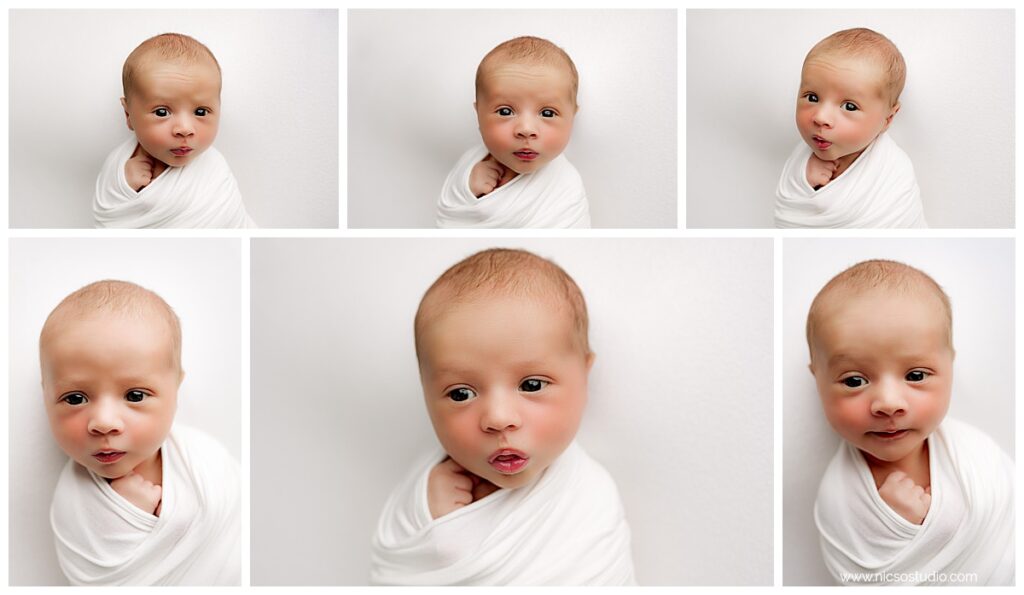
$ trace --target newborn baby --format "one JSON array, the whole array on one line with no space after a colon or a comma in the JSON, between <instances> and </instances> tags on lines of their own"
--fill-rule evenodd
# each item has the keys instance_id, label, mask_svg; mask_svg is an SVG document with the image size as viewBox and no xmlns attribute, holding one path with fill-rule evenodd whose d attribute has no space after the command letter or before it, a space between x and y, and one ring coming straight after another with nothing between
<instances>
[{"instance_id":1,"label":"newborn baby","mask_svg":"<svg viewBox=\"0 0 1024 595\"><path fill-rule=\"evenodd\" d=\"M787 161L778 185L775 212L776 227L849 228L894 228L927 227L912 164L906 155L885 132L900 109L899 97L904 87L906 68L902 55L890 40L869 29L850 29L832 34L813 47L804 60L795 120L802 140Z\"/></svg>"},{"instance_id":2,"label":"newborn baby","mask_svg":"<svg viewBox=\"0 0 1024 595\"><path fill-rule=\"evenodd\" d=\"M178 389L184 375L181 365L181 331L177 316L159 296L134 284L121 281L100 281L79 289L63 300L48 317L40 335L40 360L44 401L53 436L70 459L59 477L50 514L61 568L73 585L240 585L240 477L237 463L218 442L195 429L174 425Z\"/></svg>"},{"instance_id":3,"label":"newborn baby","mask_svg":"<svg viewBox=\"0 0 1024 595\"><path fill-rule=\"evenodd\" d=\"M93 210L96 227L125 228L237 228L256 227L247 213L234 177L224 158L212 145L218 130L220 114L221 70L209 48L189 36L168 33L146 40L131 53L124 64L122 78L124 95L121 99L128 127L135 134L109 155L98 176Z\"/></svg>"},{"instance_id":4,"label":"newborn baby","mask_svg":"<svg viewBox=\"0 0 1024 595\"><path fill-rule=\"evenodd\" d=\"M423 297L415 319L415 342L426 406L442 449L429 454L387 501L374 538L371 581L376 584L409 585L622 585L634 583L629 531L614 480L574 440L587 400L587 378L595 355L589 350L586 304L577 284L556 264L524 251L496 249L473 254L441 275Z\"/></svg>"},{"instance_id":5,"label":"newborn baby","mask_svg":"<svg viewBox=\"0 0 1024 595\"><path fill-rule=\"evenodd\" d=\"M856 265L834 277L815 297L808 316L807 333L813 373L826 418L843 441L822 479L814 511L826 565L837 582L848 584L1014 584L1014 516L1013 462L988 435L966 424L946 417L951 395L954 352L950 301L939 285L924 273L901 263L873 259Z\"/></svg>"},{"instance_id":6,"label":"newborn baby","mask_svg":"<svg viewBox=\"0 0 1024 595\"><path fill-rule=\"evenodd\" d=\"M569 142L577 107L578 74L573 62L563 50L549 41L534 37L520 37L502 43L485 56L477 70L475 108L483 144L466 152L447 178L439 198L437 220L438 227L522 228L590 228L589 206L580 176L562 153Z\"/></svg>"}]
</instances>

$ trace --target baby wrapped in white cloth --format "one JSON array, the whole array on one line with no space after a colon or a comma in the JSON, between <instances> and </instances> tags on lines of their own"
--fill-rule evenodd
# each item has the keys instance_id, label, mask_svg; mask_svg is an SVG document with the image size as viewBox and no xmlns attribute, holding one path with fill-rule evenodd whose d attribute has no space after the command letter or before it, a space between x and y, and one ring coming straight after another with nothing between
<instances>
[{"instance_id":1,"label":"baby wrapped in white cloth","mask_svg":"<svg viewBox=\"0 0 1024 595\"><path fill-rule=\"evenodd\" d=\"M390 497L381 516L373 542L371 583L394 585L634 585L629 532L614 480L574 442L533 484L512 490L504 489L437 519L433 519L427 505L428 472L447 455L439 450L428 457Z\"/></svg>"},{"instance_id":2,"label":"baby wrapped in white cloth","mask_svg":"<svg viewBox=\"0 0 1024 595\"><path fill-rule=\"evenodd\" d=\"M103 586L114 585L239 585L241 569L240 530L240 478L238 464L220 443L198 430L176 425L162 447L163 474L162 499L159 517L139 509L116 492L106 480L72 460L62 470L50 510L60 567L73 585Z\"/></svg>"},{"instance_id":3,"label":"baby wrapped in white cloth","mask_svg":"<svg viewBox=\"0 0 1024 595\"><path fill-rule=\"evenodd\" d=\"M93 209L96 228L252 228L257 227L247 213L236 181L224 157L212 145L183 167L168 167L140 191L136 191L126 180L125 166L139 145L134 135L115 149L107 158L97 178Z\"/></svg>"},{"instance_id":4,"label":"baby wrapped in white cloth","mask_svg":"<svg viewBox=\"0 0 1024 595\"><path fill-rule=\"evenodd\" d=\"M488 149L482 145L469 150L460 159L446 179L438 201L436 223L438 228L590 228L589 206L581 177L577 171L563 154L533 173L520 174L507 183L478 198L470 189L469 179L472 168L488 155Z\"/></svg>"},{"instance_id":5,"label":"baby wrapped in white cloth","mask_svg":"<svg viewBox=\"0 0 1024 595\"><path fill-rule=\"evenodd\" d=\"M922 526L910 523L890 508L880 497L871 473L860 451L845 441L841 444L822 480L813 512L821 537L821 545L827 568L837 582L848 584L948 584L1013 585L1015 556L1014 539L1015 516L1014 509L1013 463L992 439L973 427L947 417L928 440L931 471L931 504Z\"/></svg>"},{"instance_id":6,"label":"baby wrapped in white cloth","mask_svg":"<svg viewBox=\"0 0 1024 595\"><path fill-rule=\"evenodd\" d=\"M813 151L803 141L798 144L785 164L776 190L775 225L779 228L927 228L918 185L910 159L887 133L883 133L867 148L847 170L817 191L807 181L806 168Z\"/></svg>"}]
</instances>

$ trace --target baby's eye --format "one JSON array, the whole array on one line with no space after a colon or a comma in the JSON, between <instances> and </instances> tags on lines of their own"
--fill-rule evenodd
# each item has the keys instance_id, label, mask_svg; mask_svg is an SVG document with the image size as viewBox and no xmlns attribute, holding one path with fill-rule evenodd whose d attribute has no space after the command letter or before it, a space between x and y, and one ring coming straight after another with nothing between
<instances>
[{"instance_id":1,"label":"baby's eye","mask_svg":"<svg viewBox=\"0 0 1024 595\"><path fill-rule=\"evenodd\" d=\"M465 387L460 387L451 390L446 394L450 399L456 402L463 402L476 397L476 393L472 389Z\"/></svg>"},{"instance_id":2,"label":"baby's eye","mask_svg":"<svg viewBox=\"0 0 1024 595\"><path fill-rule=\"evenodd\" d=\"M921 382L931 375L927 372L922 370L912 370L906 374L905 379L910 382Z\"/></svg>"},{"instance_id":3,"label":"baby's eye","mask_svg":"<svg viewBox=\"0 0 1024 595\"><path fill-rule=\"evenodd\" d=\"M519 390L525 392L537 392L541 390L550 383L549 381L531 378L523 381L519 386Z\"/></svg>"},{"instance_id":4,"label":"baby's eye","mask_svg":"<svg viewBox=\"0 0 1024 595\"><path fill-rule=\"evenodd\" d=\"M841 380L844 385L850 388L859 388L864 386L867 384L867 380L860 376L851 376L853 377L848 377Z\"/></svg>"},{"instance_id":5,"label":"baby's eye","mask_svg":"<svg viewBox=\"0 0 1024 595\"><path fill-rule=\"evenodd\" d=\"M210 111L206 108L197 108L194 112L195 115L200 117L207 116L209 112Z\"/></svg>"},{"instance_id":6,"label":"baby's eye","mask_svg":"<svg viewBox=\"0 0 1024 595\"><path fill-rule=\"evenodd\" d=\"M808 102L815 103L817 103L819 100L818 96L814 93L809 93L805 95L805 97Z\"/></svg>"},{"instance_id":7,"label":"baby's eye","mask_svg":"<svg viewBox=\"0 0 1024 595\"><path fill-rule=\"evenodd\" d=\"M847 101L842 104L842 108L847 111L853 112L854 111L858 111L859 109L857 105L851 102Z\"/></svg>"},{"instance_id":8,"label":"baby's eye","mask_svg":"<svg viewBox=\"0 0 1024 595\"><path fill-rule=\"evenodd\" d=\"M153 111L153 114L160 118L167 117L169 114L169 110L165 108L158 108Z\"/></svg>"},{"instance_id":9,"label":"baby's eye","mask_svg":"<svg viewBox=\"0 0 1024 595\"><path fill-rule=\"evenodd\" d=\"M551 109L543 109L541 112L542 117L547 118L552 118L556 116L557 115L555 111Z\"/></svg>"},{"instance_id":10,"label":"baby's eye","mask_svg":"<svg viewBox=\"0 0 1024 595\"><path fill-rule=\"evenodd\" d=\"M125 399L130 402L136 403L141 402L148 396L145 392L138 390L129 390L125 395Z\"/></svg>"},{"instance_id":11,"label":"baby's eye","mask_svg":"<svg viewBox=\"0 0 1024 595\"><path fill-rule=\"evenodd\" d=\"M502 107L497 110L497 114L500 116L511 116L513 112L512 112L511 108L506 107Z\"/></svg>"},{"instance_id":12,"label":"baby's eye","mask_svg":"<svg viewBox=\"0 0 1024 595\"><path fill-rule=\"evenodd\" d=\"M63 396L60 400L70 405L75 406L83 404L86 402L86 397L80 393L71 393Z\"/></svg>"}]
</instances>

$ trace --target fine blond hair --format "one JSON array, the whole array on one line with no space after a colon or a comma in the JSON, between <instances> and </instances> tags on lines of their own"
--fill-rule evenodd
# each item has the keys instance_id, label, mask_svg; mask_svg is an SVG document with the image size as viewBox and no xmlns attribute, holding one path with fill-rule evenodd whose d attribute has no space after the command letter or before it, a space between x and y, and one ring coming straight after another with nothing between
<instances>
[{"instance_id":1,"label":"fine blond hair","mask_svg":"<svg viewBox=\"0 0 1024 595\"><path fill-rule=\"evenodd\" d=\"M191 65L199 63L206 59L211 60L220 76L221 70L219 64L212 52L203 44L197 40L187 35L176 33L165 33L150 38L144 41L129 54L123 66L122 73L123 96L128 100L135 86L139 71L146 65L154 61L176 62Z\"/></svg>"},{"instance_id":2,"label":"fine blond hair","mask_svg":"<svg viewBox=\"0 0 1024 595\"><path fill-rule=\"evenodd\" d=\"M476 72L476 96L479 97L486 76L496 63L505 62L513 62L533 64L562 65L568 68L570 75L570 94L573 105L577 107L577 95L579 83L579 75L574 63L567 53L561 48L550 41L542 38L530 36L521 36L504 42L492 49L481 61Z\"/></svg>"},{"instance_id":3,"label":"fine blond hair","mask_svg":"<svg viewBox=\"0 0 1024 595\"><path fill-rule=\"evenodd\" d=\"M524 250L496 248L475 253L450 267L433 283L423 296L415 317L414 330L417 358L421 353L420 338L427 324L449 308L478 298L498 295L550 299L565 307L571 319L574 343L586 357L590 355L588 335L589 322L586 304L581 290L572 278L554 262Z\"/></svg>"},{"instance_id":4,"label":"fine blond hair","mask_svg":"<svg viewBox=\"0 0 1024 595\"><path fill-rule=\"evenodd\" d=\"M155 314L167 323L171 336L171 354L175 366L181 371L181 345L182 339L180 320L172 308L156 293L131 282L116 280L101 280L87 285L73 292L63 299L47 317L40 334L40 349L68 321L99 314L114 314L125 317L140 318Z\"/></svg>"},{"instance_id":5,"label":"fine blond hair","mask_svg":"<svg viewBox=\"0 0 1024 595\"><path fill-rule=\"evenodd\" d=\"M937 299L942 311L947 331L948 346L953 350L952 331L952 310L949 297L939 284L931 277L919 269L897 261L877 259L860 262L846 269L831 279L819 292L814 299L809 310L806 327L806 336L812 360L814 356L814 342L817 331L828 305L838 300L849 299L870 292L879 290L898 295L914 294L928 296Z\"/></svg>"},{"instance_id":6,"label":"fine blond hair","mask_svg":"<svg viewBox=\"0 0 1024 595\"><path fill-rule=\"evenodd\" d=\"M831 54L840 54L871 59L881 68L885 76L884 89L890 100L890 106L895 106L898 102L905 85L906 75L906 66L903 56L894 43L882 34L867 28L854 28L835 32L817 43L809 52L805 58L804 64L814 57Z\"/></svg>"}]
</instances>

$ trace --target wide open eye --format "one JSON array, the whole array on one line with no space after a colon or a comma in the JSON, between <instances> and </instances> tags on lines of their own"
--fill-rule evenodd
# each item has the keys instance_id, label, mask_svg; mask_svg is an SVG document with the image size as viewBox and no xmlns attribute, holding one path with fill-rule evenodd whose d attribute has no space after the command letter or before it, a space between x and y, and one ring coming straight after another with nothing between
<instances>
[{"instance_id":1,"label":"wide open eye","mask_svg":"<svg viewBox=\"0 0 1024 595\"><path fill-rule=\"evenodd\" d=\"M905 379L910 382L921 382L925 380L931 374L927 372L922 370L912 370L906 374Z\"/></svg>"},{"instance_id":2,"label":"wide open eye","mask_svg":"<svg viewBox=\"0 0 1024 595\"><path fill-rule=\"evenodd\" d=\"M145 398L149 396L145 392L138 390L128 390L125 395L125 399L130 402L135 403L142 402Z\"/></svg>"},{"instance_id":3,"label":"wide open eye","mask_svg":"<svg viewBox=\"0 0 1024 595\"><path fill-rule=\"evenodd\" d=\"M847 111L853 112L854 111L858 111L859 107L855 104L851 102L847 101L842 104L842 108Z\"/></svg>"},{"instance_id":4,"label":"wide open eye","mask_svg":"<svg viewBox=\"0 0 1024 595\"><path fill-rule=\"evenodd\" d=\"M209 110L206 108L197 108L194 112L195 115L201 117L206 116L209 114Z\"/></svg>"},{"instance_id":5,"label":"wide open eye","mask_svg":"<svg viewBox=\"0 0 1024 595\"><path fill-rule=\"evenodd\" d=\"M153 111L153 114L157 116L158 117L163 118L169 116L169 110L166 108L158 108Z\"/></svg>"},{"instance_id":6,"label":"wide open eye","mask_svg":"<svg viewBox=\"0 0 1024 595\"><path fill-rule=\"evenodd\" d=\"M512 108L505 107L501 107L495 112L500 116L502 116L507 117L512 115L513 113L511 109Z\"/></svg>"},{"instance_id":7,"label":"wide open eye","mask_svg":"<svg viewBox=\"0 0 1024 595\"><path fill-rule=\"evenodd\" d=\"M88 401L84 394L78 393L70 393L61 397L61 401L73 406L81 405Z\"/></svg>"},{"instance_id":8,"label":"wide open eye","mask_svg":"<svg viewBox=\"0 0 1024 595\"><path fill-rule=\"evenodd\" d=\"M459 387L448 391L447 395L452 401L459 402L463 402L471 399L477 396L474 390L467 387Z\"/></svg>"},{"instance_id":9,"label":"wide open eye","mask_svg":"<svg viewBox=\"0 0 1024 595\"><path fill-rule=\"evenodd\" d=\"M842 379L841 381L844 385L850 388L859 388L864 386L867 384L867 380L860 376L852 376Z\"/></svg>"},{"instance_id":10,"label":"wide open eye","mask_svg":"<svg viewBox=\"0 0 1024 595\"><path fill-rule=\"evenodd\" d=\"M804 97L808 102L813 103L817 103L819 100L818 96L814 93L807 93Z\"/></svg>"},{"instance_id":11,"label":"wide open eye","mask_svg":"<svg viewBox=\"0 0 1024 595\"><path fill-rule=\"evenodd\" d=\"M551 383L548 381L535 378L529 378L521 382L519 390L523 392L538 392Z\"/></svg>"},{"instance_id":12,"label":"wide open eye","mask_svg":"<svg viewBox=\"0 0 1024 595\"><path fill-rule=\"evenodd\" d=\"M554 118L557 114L554 110L550 109L542 109L541 112L542 117L547 118Z\"/></svg>"}]
</instances>

